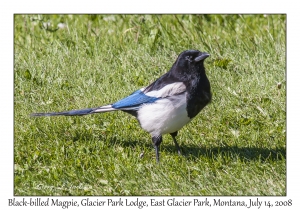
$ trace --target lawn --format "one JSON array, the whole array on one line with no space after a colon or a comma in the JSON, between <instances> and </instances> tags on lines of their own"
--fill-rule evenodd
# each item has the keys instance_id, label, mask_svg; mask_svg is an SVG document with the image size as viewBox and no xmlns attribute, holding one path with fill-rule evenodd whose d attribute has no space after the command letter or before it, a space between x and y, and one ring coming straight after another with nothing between
<instances>
[{"instance_id":1,"label":"lawn","mask_svg":"<svg viewBox=\"0 0 300 210\"><path fill-rule=\"evenodd\" d=\"M286 15L14 15L14 195L212 195L286 195L286 19ZM212 54L205 62L207 75L212 85L213 100L192 122L179 131L178 140L183 152L183 156L178 156L171 136L165 134L161 149L161 162L157 165L150 135L141 129L135 118L123 112L104 113L80 117L55 117L33 118L28 115L34 112L62 111L99 106L111 103L150 83L170 69L178 54L186 49L196 49ZM142 151L145 155L140 158Z\"/></svg>"}]
</instances>

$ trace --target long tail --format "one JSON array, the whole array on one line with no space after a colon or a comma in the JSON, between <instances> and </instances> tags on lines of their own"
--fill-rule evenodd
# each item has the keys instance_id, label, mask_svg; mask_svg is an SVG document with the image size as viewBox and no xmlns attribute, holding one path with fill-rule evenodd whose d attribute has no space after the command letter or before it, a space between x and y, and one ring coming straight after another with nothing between
<instances>
[{"instance_id":1,"label":"long tail","mask_svg":"<svg viewBox=\"0 0 300 210\"><path fill-rule=\"evenodd\" d=\"M104 112L114 111L118 110L111 107L113 106L109 105L105 105L107 106L103 106L95 108L90 108L78 110L74 110L61 112L57 112L43 113L33 113L29 116L35 117L48 116L57 116L61 115L68 116L78 116L97 113Z\"/></svg>"}]
</instances>

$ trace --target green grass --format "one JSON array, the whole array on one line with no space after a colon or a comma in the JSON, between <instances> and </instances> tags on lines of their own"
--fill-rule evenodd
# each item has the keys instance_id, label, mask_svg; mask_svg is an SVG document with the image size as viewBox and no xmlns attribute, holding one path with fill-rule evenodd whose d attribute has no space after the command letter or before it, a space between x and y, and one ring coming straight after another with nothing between
<instances>
[{"instance_id":1,"label":"green grass","mask_svg":"<svg viewBox=\"0 0 300 210\"><path fill-rule=\"evenodd\" d=\"M286 195L286 92L285 67L286 15L80 15L15 15L14 48L14 195ZM141 129L134 117L122 112L106 113L81 117L60 117L32 118L28 116L34 112L61 111L99 106L111 103L150 83L170 69L178 54L187 49L197 49L212 54L206 61L207 74L212 86L213 100L194 120L179 132L178 141L183 151L184 156L178 156L170 136L166 135L161 146L161 163L157 165L150 135ZM65 28L57 28L58 23L65 23ZM138 158L142 152L146 153L143 158Z\"/></svg>"}]
</instances>

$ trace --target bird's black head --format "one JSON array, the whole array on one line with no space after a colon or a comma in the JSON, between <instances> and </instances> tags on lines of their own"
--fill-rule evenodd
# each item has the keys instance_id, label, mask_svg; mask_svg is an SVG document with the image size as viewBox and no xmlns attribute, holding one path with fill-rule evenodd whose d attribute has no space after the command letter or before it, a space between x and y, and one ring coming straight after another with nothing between
<instances>
[{"instance_id":1,"label":"bird's black head","mask_svg":"<svg viewBox=\"0 0 300 210\"><path fill-rule=\"evenodd\" d=\"M201 73L201 71L205 71L203 63L206 58L210 56L209 54L205 52L201 52L197 50L186 50L180 54L175 62L172 67L172 71L174 71L178 74L183 75L187 75L195 73Z\"/></svg>"}]
</instances>

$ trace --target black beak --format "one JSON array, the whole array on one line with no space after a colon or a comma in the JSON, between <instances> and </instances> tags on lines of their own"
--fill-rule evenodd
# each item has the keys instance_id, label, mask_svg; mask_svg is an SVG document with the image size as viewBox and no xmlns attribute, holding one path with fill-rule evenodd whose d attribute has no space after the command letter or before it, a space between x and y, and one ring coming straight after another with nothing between
<instances>
[{"instance_id":1,"label":"black beak","mask_svg":"<svg viewBox=\"0 0 300 210\"><path fill-rule=\"evenodd\" d=\"M202 53L202 54L194 59L196 63L197 62L198 62L205 59L211 55L205 52Z\"/></svg>"}]
</instances>

